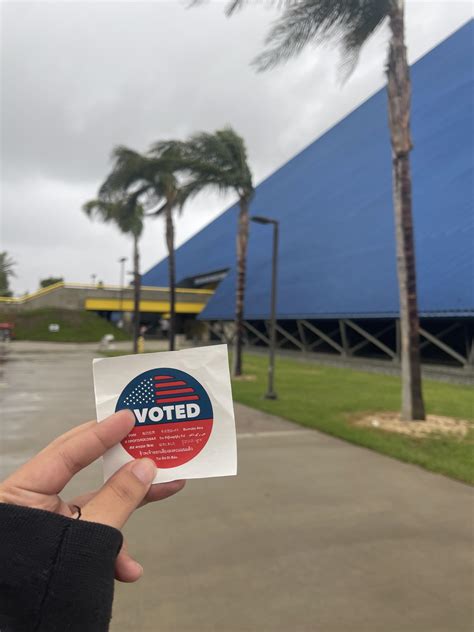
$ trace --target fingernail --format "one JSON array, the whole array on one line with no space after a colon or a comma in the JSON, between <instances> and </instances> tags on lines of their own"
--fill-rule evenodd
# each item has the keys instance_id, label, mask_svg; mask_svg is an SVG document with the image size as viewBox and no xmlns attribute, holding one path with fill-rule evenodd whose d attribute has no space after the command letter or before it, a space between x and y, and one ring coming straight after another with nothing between
<instances>
[{"instance_id":1,"label":"fingernail","mask_svg":"<svg viewBox=\"0 0 474 632\"><path fill-rule=\"evenodd\" d=\"M156 467L153 461L149 459L143 459L135 462L132 467L131 471L141 482L147 485L151 483L154 479L156 474Z\"/></svg>"}]
</instances>

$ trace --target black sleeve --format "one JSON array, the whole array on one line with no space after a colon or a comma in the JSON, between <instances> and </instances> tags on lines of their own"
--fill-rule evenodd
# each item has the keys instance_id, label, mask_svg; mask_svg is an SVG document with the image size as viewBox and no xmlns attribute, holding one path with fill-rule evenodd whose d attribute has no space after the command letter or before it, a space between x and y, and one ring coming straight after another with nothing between
<instances>
[{"instance_id":1,"label":"black sleeve","mask_svg":"<svg viewBox=\"0 0 474 632\"><path fill-rule=\"evenodd\" d=\"M122 536L120 531L105 525L68 518L45 511L0 503L0 631L6 632L105 632L109 626L113 597L115 560L122 544Z\"/></svg>"}]
</instances>

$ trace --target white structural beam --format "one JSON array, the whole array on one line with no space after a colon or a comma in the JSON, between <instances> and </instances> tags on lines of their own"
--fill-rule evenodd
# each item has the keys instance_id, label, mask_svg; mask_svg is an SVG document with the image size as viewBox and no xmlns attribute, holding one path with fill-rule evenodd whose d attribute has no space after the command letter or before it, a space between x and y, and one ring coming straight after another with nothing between
<instances>
[{"instance_id":1,"label":"white structural beam","mask_svg":"<svg viewBox=\"0 0 474 632\"><path fill-rule=\"evenodd\" d=\"M228 322L222 321L222 329L225 340L227 344L232 344L234 340L235 336L235 326L233 322Z\"/></svg>"},{"instance_id":2,"label":"white structural beam","mask_svg":"<svg viewBox=\"0 0 474 632\"><path fill-rule=\"evenodd\" d=\"M440 340L446 335L456 329L459 325L459 323L453 323L448 327L441 331L436 334L436 339ZM426 339L420 343L420 349L422 349L428 345L432 342Z\"/></svg>"},{"instance_id":3,"label":"white structural beam","mask_svg":"<svg viewBox=\"0 0 474 632\"><path fill-rule=\"evenodd\" d=\"M342 341L343 353L344 356L349 356L351 355L351 351L349 343L349 337L348 337L346 325L344 320L339 320L339 326L341 341Z\"/></svg>"},{"instance_id":4,"label":"white structural beam","mask_svg":"<svg viewBox=\"0 0 474 632\"><path fill-rule=\"evenodd\" d=\"M447 354L454 358L463 365L463 366L467 364L468 360L445 343L440 340L435 336L421 327L419 327L419 331L420 335L442 350Z\"/></svg>"},{"instance_id":5,"label":"white structural beam","mask_svg":"<svg viewBox=\"0 0 474 632\"><path fill-rule=\"evenodd\" d=\"M222 326L222 322L221 321L217 322L209 323L209 328L212 333L218 337L220 341L225 343L227 342L223 332Z\"/></svg>"},{"instance_id":6,"label":"white structural beam","mask_svg":"<svg viewBox=\"0 0 474 632\"><path fill-rule=\"evenodd\" d=\"M330 336L308 321L306 320L297 321L315 334L322 340L342 354L344 351L342 346L333 340Z\"/></svg>"},{"instance_id":7,"label":"white structural beam","mask_svg":"<svg viewBox=\"0 0 474 632\"><path fill-rule=\"evenodd\" d=\"M262 340L265 344L269 345L270 341L268 337L248 322L244 320L244 325L250 332L254 334L256 338Z\"/></svg>"},{"instance_id":8,"label":"white structural beam","mask_svg":"<svg viewBox=\"0 0 474 632\"><path fill-rule=\"evenodd\" d=\"M364 339L355 345L351 347L351 352L354 353L370 343L369 339ZM374 337L378 339L383 335L389 331L395 326L392 322L391 324L384 328L378 332L373 334Z\"/></svg>"},{"instance_id":9,"label":"white structural beam","mask_svg":"<svg viewBox=\"0 0 474 632\"><path fill-rule=\"evenodd\" d=\"M278 324L275 325L277 331L280 333L290 341L296 346L302 350L303 350L304 352L305 348L302 342L300 341ZM267 331L269 325L267 321Z\"/></svg>"},{"instance_id":10,"label":"white structural beam","mask_svg":"<svg viewBox=\"0 0 474 632\"><path fill-rule=\"evenodd\" d=\"M383 351L393 359L395 360L397 357L396 353L386 345L370 334L361 327L349 319L344 319L344 323L353 329L363 337L365 338L375 346Z\"/></svg>"},{"instance_id":11,"label":"white structural beam","mask_svg":"<svg viewBox=\"0 0 474 632\"><path fill-rule=\"evenodd\" d=\"M308 346L304 328L300 320L297 320L296 325L297 323L298 332L305 351L308 350Z\"/></svg>"}]
</instances>

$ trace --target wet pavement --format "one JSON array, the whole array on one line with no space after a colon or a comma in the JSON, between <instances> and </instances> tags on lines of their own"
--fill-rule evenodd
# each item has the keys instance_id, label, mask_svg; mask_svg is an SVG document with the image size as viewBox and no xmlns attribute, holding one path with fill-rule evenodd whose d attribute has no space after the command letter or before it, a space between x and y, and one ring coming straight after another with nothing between
<instances>
[{"instance_id":1,"label":"wet pavement","mask_svg":"<svg viewBox=\"0 0 474 632\"><path fill-rule=\"evenodd\" d=\"M83 421L94 417L94 407L92 377L90 367L94 354L91 349L74 350L62 345L58 348L47 345L23 344L17 348L16 343L4 344L0 345L0 400L2 415L0 430L1 451L0 476L4 477L16 464L23 462L56 436L64 432Z\"/></svg>"},{"instance_id":2,"label":"wet pavement","mask_svg":"<svg viewBox=\"0 0 474 632\"><path fill-rule=\"evenodd\" d=\"M472 489L467 486L262 413L236 405L240 469L237 477L191 481L180 495L136 512L125 531L131 551L145 567L145 576L135 585L117 585L111 632L315 632L407 632L468 632L473 628ZM94 416L91 362L97 354L96 345L12 344L0 351L1 448L0 473L2 477L59 434ZM101 467L98 463L86 469L65 491L65 497L101 485Z\"/></svg>"}]
</instances>

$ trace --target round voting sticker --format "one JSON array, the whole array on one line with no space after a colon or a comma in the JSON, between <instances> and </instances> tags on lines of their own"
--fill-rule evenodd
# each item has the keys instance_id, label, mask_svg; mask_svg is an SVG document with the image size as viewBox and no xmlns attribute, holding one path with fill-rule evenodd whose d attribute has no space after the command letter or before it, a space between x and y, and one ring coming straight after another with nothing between
<instances>
[{"instance_id":1,"label":"round voting sticker","mask_svg":"<svg viewBox=\"0 0 474 632\"><path fill-rule=\"evenodd\" d=\"M213 420L213 410L208 394L200 383L190 375L180 370L168 368L160 368L147 371L134 378L123 390L118 400L115 410L131 409L135 417L135 427L121 443L125 450L134 458L148 457L154 460L158 468L170 468L179 466L191 460L204 448L212 432Z\"/></svg>"}]
</instances>

